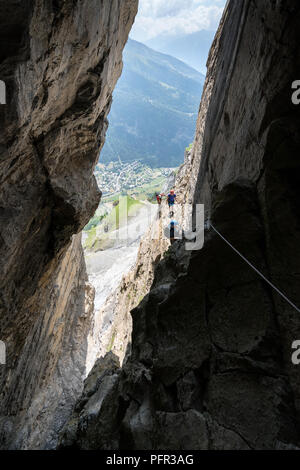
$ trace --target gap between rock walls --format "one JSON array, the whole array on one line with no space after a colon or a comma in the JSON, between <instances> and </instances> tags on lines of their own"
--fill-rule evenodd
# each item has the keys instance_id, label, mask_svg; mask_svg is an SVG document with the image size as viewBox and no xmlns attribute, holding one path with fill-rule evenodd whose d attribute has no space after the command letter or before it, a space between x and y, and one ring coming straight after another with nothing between
<instances>
[{"instance_id":1,"label":"gap between rock walls","mask_svg":"<svg viewBox=\"0 0 300 470\"><path fill-rule=\"evenodd\" d=\"M300 337L299 298L300 233L299 195L299 46L300 14L297 0L289 0L287 6L268 0L258 2L228 0L208 55L206 77L169 53L189 44L187 60L193 61L193 50L213 38L200 31L180 35L180 43L160 35L160 50L153 50L154 38L145 39L146 45L134 39L146 17L165 30L160 17L168 13L167 4L157 13L138 0L31 1L6 2L0 9L0 278L0 445L2 449L162 450L278 450L299 449L299 383L297 346ZM203 226L204 239L197 250L187 250L186 236L197 223L198 206L204 205L205 221L209 216L213 230ZM178 158L177 149L189 135L193 118L196 129L193 143ZM176 195L174 207L167 199L173 189ZM142 162L133 151L148 151ZM151 150L161 138L160 154ZM180 19L188 13L181 4Z\"/></svg>"}]
</instances>

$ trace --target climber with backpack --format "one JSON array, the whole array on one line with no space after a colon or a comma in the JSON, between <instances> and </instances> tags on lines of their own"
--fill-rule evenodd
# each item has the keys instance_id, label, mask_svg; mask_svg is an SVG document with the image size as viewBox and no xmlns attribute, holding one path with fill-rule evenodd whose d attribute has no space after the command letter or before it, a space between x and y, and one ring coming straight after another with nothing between
<instances>
[{"instance_id":1,"label":"climber with backpack","mask_svg":"<svg viewBox=\"0 0 300 470\"><path fill-rule=\"evenodd\" d=\"M171 190L169 194L168 195L167 200L169 207L170 207L174 206L176 199L177 196L176 195L174 190Z\"/></svg>"},{"instance_id":2,"label":"climber with backpack","mask_svg":"<svg viewBox=\"0 0 300 470\"><path fill-rule=\"evenodd\" d=\"M156 199L158 204L161 205L163 194L156 193Z\"/></svg>"},{"instance_id":3,"label":"climber with backpack","mask_svg":"<svg viewBox=\"0 0 300 470\"><path fill-rule=\"evenodd\" d=\"M172 217L174 214L173 208L176 200L176 195L174 190L171 190L169 194L168 193L167 202L169 206L170 214Z\"/></svg>"}]
</instances>

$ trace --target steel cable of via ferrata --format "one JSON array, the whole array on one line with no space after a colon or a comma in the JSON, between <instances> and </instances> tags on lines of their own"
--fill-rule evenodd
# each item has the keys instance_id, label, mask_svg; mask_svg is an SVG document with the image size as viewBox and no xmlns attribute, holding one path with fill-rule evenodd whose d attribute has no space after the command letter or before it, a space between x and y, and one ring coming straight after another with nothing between
<instances>
[{"instance_id":1,"label":"steel cable of via ferrata","mask_svg":"<svg viewBox=\"0 0 300 470\"><path fill-rule=\"evenodd\" d=\"M207 224L207 228L211 227L224 242L236 253L267 283L284 299L299 313L300 313L300 309L279 289L260 272L248 259L244 256L226 239L213 225L210 221Z\"/></svg>"}]
</instances>

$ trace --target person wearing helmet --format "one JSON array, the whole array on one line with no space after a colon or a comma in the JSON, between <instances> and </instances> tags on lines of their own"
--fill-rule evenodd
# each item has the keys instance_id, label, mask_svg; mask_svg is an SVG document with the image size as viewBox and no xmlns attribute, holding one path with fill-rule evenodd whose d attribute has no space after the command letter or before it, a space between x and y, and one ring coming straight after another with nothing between
<instances>
[{"instance_id":1,"label":"person wearing helmet","mask_svg":"<svg viewBox=\"0 0 300 470\"><path fill-rule=\"evenodd\" d=\"M169 194L168 193L167 201L170 209L173 205L174 206L176 199L176 195L174 190L171 190Z\"/></svg>"},{"instance_id":2,"label":"person wearing helmet","mask_svg":"<svg viewBox=\"0 0 300 470\"><path fill-rule=\"evenodd\" d=\"M166 227L165 232L165 236L169 238L172 246L174 242L175 242L175 240L180 238L182 237L181 232L182 232L177 221L173 220L171 220L170 224Z\"/></svg>"},{"instance_id":3,"label":"person wearing helmet","mask_svg":"<svg viewBox=\"0 0 300 470\"><path fill-rule=\"evenodd\" d=\"M161 205L163 194L156 193L156 199L158 204Z\"/></svg>"},{"instance_id":4,"label":"person wearing helmet","mask_svg":"<svg viewBox=\"0 0 300 470\"><path fill-rule=\"evenodd\" d=\"M170 238L171 246L175 241L175 228L177 224L178 226L178 223L174 221L171 221L170 226Z\"/></svg>"}]
</instances>

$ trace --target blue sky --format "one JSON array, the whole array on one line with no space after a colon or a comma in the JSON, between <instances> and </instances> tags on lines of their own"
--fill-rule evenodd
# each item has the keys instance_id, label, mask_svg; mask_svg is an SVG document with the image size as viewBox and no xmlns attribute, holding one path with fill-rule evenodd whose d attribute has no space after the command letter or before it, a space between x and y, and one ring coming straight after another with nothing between
<instances>
[{"instance_id":1,"label":"blue sky","mask_svg":"<svg viewBox=\"0 0 300 470\"><path fill-rule=\"evenodd\" d=\"M216 31L226 2L226 0L139 0L139 11L135 23L131 32L131 37L136 40L143 42L161 35L168 36L177 36L196 32L202 30Z\"/></svg>"}]
</instances>

